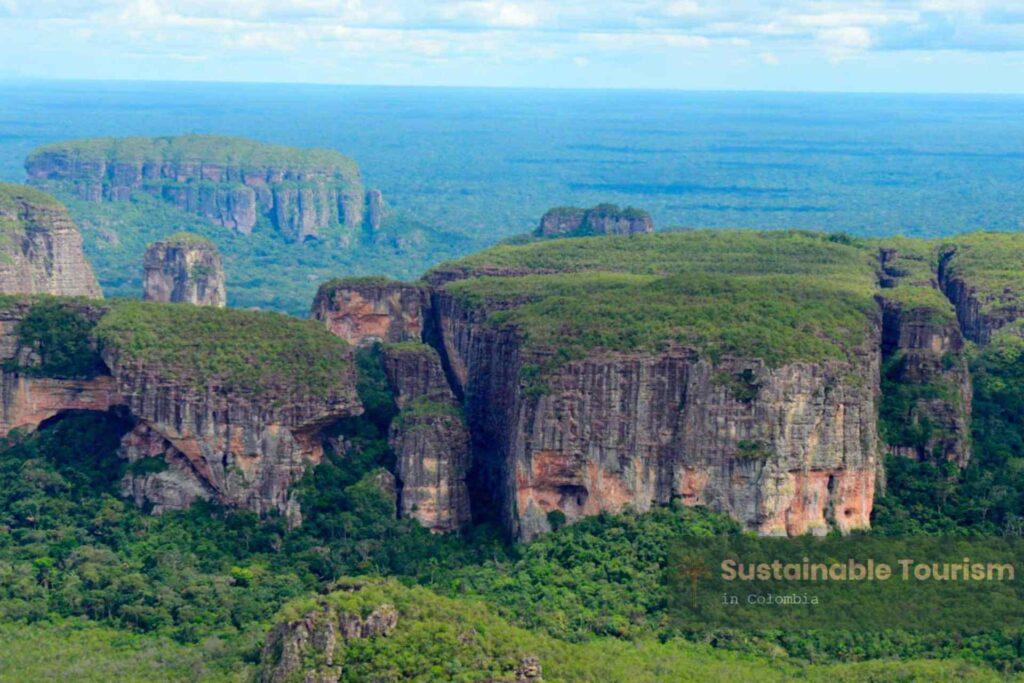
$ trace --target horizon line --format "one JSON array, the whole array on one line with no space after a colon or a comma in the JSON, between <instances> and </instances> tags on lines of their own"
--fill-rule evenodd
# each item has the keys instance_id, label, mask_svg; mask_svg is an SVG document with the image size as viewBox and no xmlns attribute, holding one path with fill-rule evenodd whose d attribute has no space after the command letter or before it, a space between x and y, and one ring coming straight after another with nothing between
<instances>
[{"instance_id":1,"label":"horizon line","mask_svg":"<svg viewBox=\"0 0 1024 683\"><path fill-rule=\"evenodd\" d=\"M611 86L602 88L573 86L518 85L461 85L437 84L359 83L300 81L220 80L171 79L159 80L143 78L80 78L21 76L0 76L0 84L88 84L92 83L170 85L222 85L343 88L381 88L419 90L480 90L513 91L659 93L726 94L832 95L928 96L1024 98L1024 91L953 91L931 90L860 90L820 89L690 88L662 88Z\"/></svg>"}]
</instances>

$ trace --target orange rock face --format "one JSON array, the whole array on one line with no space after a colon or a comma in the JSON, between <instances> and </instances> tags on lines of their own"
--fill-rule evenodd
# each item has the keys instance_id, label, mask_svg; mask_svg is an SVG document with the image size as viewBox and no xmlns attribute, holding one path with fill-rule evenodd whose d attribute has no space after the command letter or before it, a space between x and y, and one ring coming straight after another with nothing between
<instances>
[{"instance_id":1,"label":"orange rock face","mask_svg":"<svg viewBox=\"0 0 1024 683\"><path fill-rule=\"evenodd\" d=\"M112 377L102 376L87 380L67 380L28 377L3 372L2 409L0 416L0 437L17 428L34 430L38 425L64 411L71 410L90 410L104 412L115 406L125 405L125 400L120 394Z\"/></svg>"},{"instance_id":2,"label":"orange rock face","mask_svg":"<svg viewBox=\"0 0 1024 683\"><path fill-rule=\"evenodd\" d=\"M426 290L416 285L397 282L353 280L340 280L327 283L320 288L312 306L310 317L323 322L332 333L353 344L384 342L421 341L425 314L430 305Z\"/></svg>"}]
</instances>

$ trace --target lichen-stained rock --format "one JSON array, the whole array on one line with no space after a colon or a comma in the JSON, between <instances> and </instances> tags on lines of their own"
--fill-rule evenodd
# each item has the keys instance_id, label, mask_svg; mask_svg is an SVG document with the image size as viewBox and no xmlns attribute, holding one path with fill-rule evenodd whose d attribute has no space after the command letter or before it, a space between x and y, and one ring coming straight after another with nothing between
<instances>
[{"instance_id":1,"label":"lichen-stained rock","mask_svg":"<svg viewBox=\"0 0 1024 683\"><path fill-rule=\"evenodd\" d=\"M102 298L102 294L91 267L83 255L81 235L65 208L51 196L27 186L0 183L0 294L45 294Z\"/></svg>"},{"instance_id":2,"label":"lichen-stained rock","mask_svg":"<svg viewBox=\"0 0 1024 683\"><path fill-rule=\"evenodd\" d=\"M645 211L631 207L622 209L612 204L601 204L590 209L567 207L551 209L543 216L534 234L539 237L597 236L602 235L627 235L649 233L655 231L652 217Z\"/></svg>"},{"instance_id":3,"label":"lichen-stained rock","mask_svg":"<svg viewBox=\"0 0 1024 683\"><path fill-rule=\"evenodd\" d=\"M78 197L87 201L127 201L136 192L147 192L183 210L244 234L250 234L261 216L270 221L286 240L297 241L320 237L324 230L341 227L356 228L363 224L365 193L357 164L335 151L299 149L258 143L240 138L204 135L189 135L174 137L148 138L101 138L46 145L35 150L25 162L30 181L36 184L58 183L68 187Z\"/></svg>"},{"instance_id":4,"label":"lichen-stained rock","mask_svg":"<svg viewBox=\"0 0 1024 683\"><path fill-rule=\"evenodd\" d=\"M461 408L447 383L438 353L426 344L406 343L382 346L382 354L386 374L400 412L392 421L389 432L389 443L396 456L396 473L400 489L398 511L400 516L415 518L425 527L437 532L454 531L470 521L470 502L466 479L471 459L469 434Z\"/></svg>"},{"instance_id":5,"label":"lichen-stained rock","mask_svg":"<svg viewBox=\"0 0 1024 683\"><path fill-rule=\"evenodd\" d=\"M320 286L311 308L310 317L323 323L331 333L353 344L363 344L377 342L421 342L430 301L428 288L418 283L408 283L372 277L368 278L341 278L332 280Z\"/></svg>"},{"instance_id":6,"label":"lichen-stained rock","mask_svg":"<svg viewBox=\"0 0 1024 683\"><path fill-rule=\"evenodd\" d=\"M143 264L144 270L143 284L145 301L180 302L223 308L226 304L225 275L221 258L216 246L207 239L188 233L180 233L150 245L146 251Z\"/></svg>"}]
</instances>

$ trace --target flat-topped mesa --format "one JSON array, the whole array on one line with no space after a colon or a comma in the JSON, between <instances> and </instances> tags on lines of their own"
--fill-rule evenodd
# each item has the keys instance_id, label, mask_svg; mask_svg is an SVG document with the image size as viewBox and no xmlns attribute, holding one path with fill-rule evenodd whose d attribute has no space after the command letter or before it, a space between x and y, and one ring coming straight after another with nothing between
<instances>
[{"instance_id":1,"label":"flat-topped mesa","mask_svg":"<svg viewBox=\"0 0 1024 683\"><path fill-rule=\"evenodd\" d=\"M125 493L156 512L184 508L200 498L265 514L276 509L294 525L301 521L300 510L288 487L322 457L321 430L341 418L360 414L350 347L312 322L267 313L133 301L96 305L75 300L7 301L0 319L2 434L14 428L31 429L66 410L126 410L134 425L122 442L121 455L133 463L122 483Z\"/></svg>"},{"instance_id":2,"label":"flat-topped mesa","mask_svg":"<svg viewBox=\"0 0 1024 683\"><path fill-rule=\"evenodd\" d=\"M630 506L641 511L673 499L729 513L748 528L766 534L846 532L868 527L879 469L876 398L878 391L881 316L873 297L876 276L867 251L819 235L698 231L685 233L576 240L571 246L557 240L494 248L440 269L462 279L442 278L434 295L434 313L449 373L464 396L474 447L474 481L491 482L489 490L473 493L499 501L505 525L520 539L529 539L566 521ZM481 276L502 269L520 276Z\"/></svg>"},{"instance_id":3,"label":"flat-topped mesa","mask_svg":"<svg viewBox=\"0 0 1024 683\"><path fill-rule=\"evenodd\" d=\"M408 342L399 344L386 344L381 348L385 372L400 411L389 427L389 443L396 456L396 473L399 487L398 516L415 518L424 526L436 532L455 531L470 521L470 500L466 480L470 465L470 437L462 410L447 382L438 353L429 345Z\"/></svg>"},{"instance_id":4,"label":"flat-topped mesa","mask_svg":"<svg viewBox=\"0 0 1024 683\"><path fill-rule=\"evenodd\" d=\"M147 192L182 209L248 235L261 217L269 221L286 240L300 242L322 236L324 231L337 226L353 228L363 224L366 197L358 166L353 160L331 150L300 149L259 143L241 138L204 135L188 135L176 137L142 138L100 138L59 143L36 148L25 162L31 183L62 183L78 197L88 201L126 201L137 191Z\"/></svg>"},{"instance_id":5,"label":"flat-topped mesa","mask_svg":"<svg viewBox=\"0 0 1024 683\"><path fill-rule=\"evenodd\" d=\"M143 261L144 272L143 283L145 300L222 307L226 305L225 275L220 253L212 242L200 236L188 233L179 233L148 246Z\"/></svg>"},{"instance_id":6,"label":"flat-topped mesa","mask_svg":"<svg viewBox=\"0 0 1024 683\"><path fill-rule=\"evenodd\" d=\"M545 213L534 233L536 237L568 237L614 235L626 235L650 233L654 231L654 225L651 216L645 211L631 207L621 209L615 204L601 204L589 209L570 207L554 208Z\"/></svg>"},{"instance_id":7,"label":"flat-topped mesa","mask_svg":"<svg viewBox=\"0 0 1024 683\"><path fill-rule=\"evenodd\" d=\"M66 209L53 197L36 189L22 185L0 183L0 294L45 294L102 298L102 293L92 270L82 251L82 238Z\"/></svg>"},{"instance_id":8,"label":"flat-topped mesa","mask_svg":"<svg viewBox=\"0 0 1024 683\"><path fill-rule=\"evenodd\" d=\"M430 306L429 289L418 283L408 283L376 277L352 277L331 280L320 286L311 308L310 318L323 323L331 333L353 344L366 344L378 342L422 341L425 319Z\"/></svg>"}]
</instances>

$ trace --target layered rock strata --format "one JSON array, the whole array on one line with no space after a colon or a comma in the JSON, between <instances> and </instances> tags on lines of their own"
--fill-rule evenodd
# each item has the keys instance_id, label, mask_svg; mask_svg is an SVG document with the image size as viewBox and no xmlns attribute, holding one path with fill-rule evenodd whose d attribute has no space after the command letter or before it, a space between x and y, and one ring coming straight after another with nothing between
<instances>
[{"instance_id":1,"label":"layered rock strata","mask_svg":"<svg viewBox=\"0 0 1024 683\"><path fill-rule=\"evenodd\" d=\"M183 233L154 243L147 248L143 263L144 272L143 281L145 300L222 307L226 306L226 292L224 268L219 252L213 243L196 235Z\"/></svg>"},{"instance_id":2,"label":"layered rock strata","mask_svg":"<svg viewBox=\"0 0 1024 683\"><path fill-rule=\"evenodd\" d=\"M86 201L125 201L142 190L183 210L248 235L263 216L289 241L301 241L319 237L324 229L338 225L356 227L363 224L365 195L357 164L338 153L325 150L306 150L263 144L238 138L198 135L180 137L97 139L54 144L38 148L27 158L26 169L32 183L58 182L70 186L75 195Z\"/></svg>"},{"instance_id":3,"label":"layered rock strata","mask_svg":"<svg viewBox=\"0 0 1024 683\"><path fill-rule=\"evenodd\" d=\"M39 354L24 346L18 326L32 308L30 301L6 307L0 316L0 348L3 371L0 387L0 436L16 428L30 430L64 411L125 409L135 425L122 441L121 454L134 464L142 460L157 461L157 467L130 467L122 488L138 502L152 505L155 512L183 508L200 498L265 514L275 510L285 515L293 526L302 520L298 506L288 487L322 457L321 430L338 419L363 412L355 393L355 377L352 362L337 362L329 386L305 386L299 380L249 392L234 382L214 380L196 381L187 368L124 353L118 342L105 339L94 369L86 378L55 375L39 363ZM70 301L65 305L93 324L110 314L105 309ZM253 327L254 320L223 320L222 329L241 324L240 336ZM324 358L343 358L344 348L338 348ZM325 334L325 346L342 343ZM132 304L144 312L156 304ZM249 317L266 314L244 313Z\"/></svg>"},{"instance_id":4,"label":"layered rock strata","mask_svg":"<svg viewBox=\"0 0 1024 683\"><path fill-rule=\"evenodd\" d=\"M30 187L0 183L0 294L45 294L102 298L102 293L91 268L82 251L82 238L66 209L51 196Z\"/></svg>"},{"instance_id":5,"label":"layered rock strata","mask_svg":"<svg viewBox=\"0 0 1024 683\"><path fill-rule=\"evenodd\" d=\"M399 487L398 512L400 516L414 518L432 531L441 532L456 530L470 521L470 501L466 478L470 465L470 438L462 410L448 384L437 351L423 344L384 345L382 351L387 377L400 412L392 421L389 432L389 443L396 456L396 473Z\"/></svg>"},{"instance_id":6,"label":"layered rock strata","mask_svg":"<svg viewBox=\"0 0 1024 683\"><path fill-rule=\"evenodd\" d=\"M660 353L599 353L565 364L538 381L533 370L550 360L543 352L525 352L516 330L486 324L486 312L468 310L442 291L435 302L446 355L460 389L473 399L466 406L475 445L488 451L485 476L503 506L504 523L520 538L529 539L550 529L556 512L570 522L603 511L619 511L628 506L641 511L679 497L687 505L701 505L730 514L749 528L768 535L822 534L833 528L845 532L869 526L878 467L875 394L879 369L878 338L870 339L849 362L793 363L772 369L757 359L731 358L712 363L687 348L673 348Z\"/></svg>"}]
</instances>

